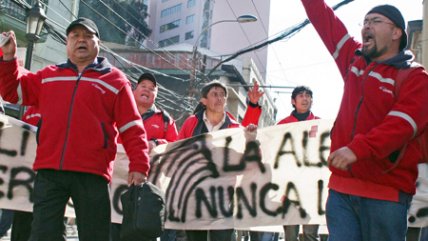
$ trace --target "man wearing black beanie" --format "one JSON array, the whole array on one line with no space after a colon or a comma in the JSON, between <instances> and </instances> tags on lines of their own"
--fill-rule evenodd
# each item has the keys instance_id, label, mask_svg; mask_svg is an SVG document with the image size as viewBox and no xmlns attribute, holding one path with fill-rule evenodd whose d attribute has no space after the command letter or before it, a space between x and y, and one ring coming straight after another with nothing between
<instances>
[{"instance_id":1,"label":"man wearing black beanie","mask_svg":"<svg viewBox=\"0 0 428 241\"><path fill-rule=\"evenodd\" d=\"M402 51L407 46L407 42L406 25L404 21L403 15L401 15L400 11L396 7L389 5L382 5L375 7L367 13L366 17L363 23L363 38L364 42L363 49L363 54L366 49L366 44L367 40L371 40L373 38L371 32L369 32L371 26L375 27L378 25L384 24L393 26L395 31L397 31L396 27L401 30L401 34L401 37L397 37L400 33L394 32L392 33L394 34L391 38L392 41L399 44L399 51ZM375 16L372 18L369 16ZM396 50L393 47L392 50ZM372 51L376 51L374 48Z\"/></svg>"},{"instance_id":2,"label":"man wearing black beanie","mask_svg":"<svg viewBox=\"0 0 428 241\"><path fill-rule=\"evenodd\" d=\"M367 15L370 14L376 14L374 13L380 14L386 17L393 22L396 26L402 30L402 35L400 39L400 43L399 48L400 51L407 47L407 35L405 30L406 28L404 19L401 13L396 7L389 5L381 5L375 7L368 12ZM367 22L367 21L363 22L366 26Z\"/></svg>"},{"instance_id":3,"label":"man wearing black beanie","mask_svg":"<svg viewBox=\"0 0 428 241\"><path fill-rule=\"evenodd\" d=\"M344 81L342 102L331 133L331 152L327 161L331 172L328 186L329 193L326 205L326 220L329 233L329 241L403 241L406 237L408 208L416 189L415 184L418 174L417 164L421 159L421 147L416 137L421 134L428 123L428 106L426 102L428 94L428 75L422 67L415 67L412 61L414 57L410 51L405 51L407 40L404 18L398 9L390 5L382 5L372 8L365 16L361 31L362 44L350 36L347 29L331 8L322 0L301 0L308 16L336 63Z\"/></svg>"}]
</instances>

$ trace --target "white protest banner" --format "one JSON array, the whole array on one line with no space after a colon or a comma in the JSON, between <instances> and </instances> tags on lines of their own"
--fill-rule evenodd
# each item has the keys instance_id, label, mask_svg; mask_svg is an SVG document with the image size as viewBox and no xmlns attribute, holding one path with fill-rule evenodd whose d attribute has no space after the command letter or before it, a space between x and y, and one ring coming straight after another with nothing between
<instances>
[{"instance_id":1,"label":"white protest banner","mask_svg":"<svg viewBox=\"0 0 428 241\"><path fill-rule=\"evenodd\" d=\"M15 209L26 211L32 211L31 199L31 195L33 191L33 183L35 175L32 169L32 164L34 160L36 151L36 147L35 128L16 119L0 114L0 208Z\"/></svg>"},{"instance_id":2,"label":"white protest banner","mask_svg":"<svg viewBox=\"0 0 428 241\"><path fill-rule=\"evenodd\" d=\"M330 144L329 133L331 122L326 120L317 120L270 127L259 129L255 140L247 137L242 129L228 129L199 136L179 142L169 144L161 149L156 149L160 154L152 158L153 164L150 180L166 190L167 204L167 227L179 229L223 229L233 227L241 228L274 225L308 223L325 223L324 214L324 205L327 194L326 186L329 174L326 164Z\"/></svg>"},{"instance_id":3,"label":"white protest banner","mask_svg":"<svg viewBox=\"0 0 428 241\"><path fill-rule=\"evenodd\" d=\"M21 121L0 113L0 207L7 209L26 211L32 212L32 199L33 185L35 174L32 167L36 154L36 127L27 124ZM70 200L66 210L66 216L74 217L74 211Z\"/></svg>"},{"instance_id":4,"label":"white protest banner","mask_svg":"<svg viewBox=\"0 0 428 241\"><path fill-rule=\"evenodd\" d=\"M329 174L326 164L330 144L329 133L333 121L325 120L314 120L258 129L256 138L247 134L240 128L224 130L157 147L152 156L152 169L148 180L158 185L164 190L167 198L167 228L186 229L203 229L246 228L262 226L273 226L285 224L316 223L325 224L325 203L327 196L327 186ZM35 156L36 140L34 129L30 126L17 120L0 114L0 208L32 211L31 197L34 174L31 168ZM126 190L128 160L122 146L119 145L111 188L112 210L112 222L121 222L120 194ZM426 225L428 185L418 185L419 203L411 208L409 224L413 226ZM66 215L73 216L74 212L70 203Z\"/></svg>"},{"instance_id":5,"label":"white protest banner","mask_svg":"<svg viewBox=\"0 0 428 241\"><path fill-rule=\"evenodd\" d=\"M417 188L416 193L413 197L412 201L412 205L410 207L408 214L408 225L412 227L424 227L428 226L428 163L422 163L418 165L418 169L419 173L417 182L416 184Z\"/></svg>"}]
</instances>

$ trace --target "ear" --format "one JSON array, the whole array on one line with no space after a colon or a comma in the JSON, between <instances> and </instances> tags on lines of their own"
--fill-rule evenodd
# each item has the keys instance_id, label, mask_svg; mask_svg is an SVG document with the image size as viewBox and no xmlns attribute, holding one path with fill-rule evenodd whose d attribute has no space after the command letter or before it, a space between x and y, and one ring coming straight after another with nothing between
<instances>
[{"instance_id":1,"label":"ear","mask_svg":"<svg viewBox=\"0 0 428 241\"><path fill-rule=\"evenodd\" d=\"M394 28L392 35L392 39L395 40L396 40L400 41L403 34L403 30L401 28L395 27Z\"/></svg>"},{"instance_id":2,"label":"ear","mask_svg":"<svg viewBox=\"0 0 428 241\"><path fill-rule=\"evenodd\" d=\"M291 103L294 107L296 103L295 99L291 99Z\"/></svg>"},{"instance_id":3,"label":"ear","mask_svg":"<svg viewBox=\"0 0 428 241\"><path fill-rule=\"evenodd\" d=\"M203 97L200 99L200 101L205 107L207 103L207 99Z\"/></svg>"}]
</instances>

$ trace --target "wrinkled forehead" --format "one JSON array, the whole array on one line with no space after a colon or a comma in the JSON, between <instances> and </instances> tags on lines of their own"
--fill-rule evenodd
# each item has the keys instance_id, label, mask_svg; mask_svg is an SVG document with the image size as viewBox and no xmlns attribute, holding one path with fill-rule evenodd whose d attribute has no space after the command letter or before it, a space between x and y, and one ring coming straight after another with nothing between
<instances>
[{"instance_id":1,"label":"wrinkled forehead","mask_svg":"<svg viewBox=\"0 0 428 241\"><path fill-rule=\"evenodd\" d=\"M208 92L208 94L211 93L215 93L213 92L218 93L224 93L224 94L226 93L224 89L222 88L224 87L213 85L215 86L212 86Z\"/></svg>"}]
</instances>

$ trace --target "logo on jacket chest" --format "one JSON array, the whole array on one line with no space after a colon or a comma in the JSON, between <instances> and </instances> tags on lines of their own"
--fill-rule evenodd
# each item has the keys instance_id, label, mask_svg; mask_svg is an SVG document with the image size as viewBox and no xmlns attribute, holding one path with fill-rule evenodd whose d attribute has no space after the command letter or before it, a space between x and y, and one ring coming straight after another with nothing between
<instances>
[{"instance_id":1,"label":"logo on jacket chest","mask_svg":"<svg viewBox=\"0 0 428 241\"><path fill-rule=\"evenodd\" d=\"M391 90L384 86L380 86L379 89L383 92L387 93L391 95L394 95L392 90Z\"/></svg>"},{"instance_id":2,"label":"logo on jacket chest","mask_svg":"<svg viewBox=\"0 0 428 241\"><path fill-rule=\"evenodd\" d=\"M90 84L102 93L100 94L105 94L106 92L102 87L95 83Z\"/></svg>"},{"instance_id":3,"label":"logo on jacket chest","mask_svg":"<svg viewBox=\"0 0 428 241\"><path fill-rule=\"evenodd\" d=\"M156 124L152 124L151 127L155 129L159 129L160 127L160 126Z\"/></svg>"}]
</instances>

